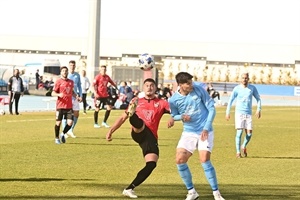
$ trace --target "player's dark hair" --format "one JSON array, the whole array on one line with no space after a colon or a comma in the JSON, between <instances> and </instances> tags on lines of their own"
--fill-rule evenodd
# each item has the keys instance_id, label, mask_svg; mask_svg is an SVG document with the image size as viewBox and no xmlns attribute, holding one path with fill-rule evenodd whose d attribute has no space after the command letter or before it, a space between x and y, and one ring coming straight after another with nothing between
<instances>
[{"instance_id":1,"label":"player's dark hair","mask_svg":"<svg viewBox=\"0 0 300 200\"><path fill-rule=\"evenodd\" d=\"M64 70L64 68L68 70L69 69L65 66L61 66L60 69L61 72L63 68Z\"/></svg>"},{"instance_id":2,"label":"player's dark hair","mask_svg":"<svg viewBox=\"0 0 300 200\"><path fill-rule=\"evenodd\" d=\"M156 86L156 84L155 80L151 78L148 78L144 80L144 84L147 82L151 82L155 84Z\"/></svg>"},{"instance_id":3,"label":"player's dark hair","mask_svg":"<svg viewBox=\"0 0 300 200\"><path fill-rule=\"evenodd\" d=\"M101 65L100 68L105 68L106 69L107 68L106 65Z\"/></svg>"},{"instance_id":4,"label":"player's dark hair","mask_svg":"<svg viewBox=\"0 0 300 200\"><path fill-rule=\"evenodd\" d=\"M188 83L188 81L192 79L193 77L192 75L186 72L179 72L175 77L177 84L181 84Z\"/></svg>"},{"instance_id":5,"label":"player's dark hair","mask_svg":"<svg viewBox=\"0 0 300 200\"><path fill-rule=\"evenodd\" d=\"M76 62L74 60L70 60L69 63L70 64L71 63L75 65L76 65Z\"/></svg>"}]
</instances>

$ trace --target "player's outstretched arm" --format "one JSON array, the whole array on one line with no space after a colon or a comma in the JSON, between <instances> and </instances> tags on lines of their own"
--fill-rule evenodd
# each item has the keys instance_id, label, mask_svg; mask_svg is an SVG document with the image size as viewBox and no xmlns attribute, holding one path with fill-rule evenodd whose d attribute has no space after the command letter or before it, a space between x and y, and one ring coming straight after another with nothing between
<instances>
[{"instance_id":1,"label":"player's outstretched arm","mask_svg":"<svg viewBox=\"0 0 300 200\"><path fill-rule=\"evenodd\" d=\"M111 141L112 139L112 134L119 128L120 128L123 123L127 120L128 116L125 112L114 122L114 123L107 133L106 135L106 139L107 141Z\"/></svg>"},{"instance_id":2,"label":"player's outstretched arm","mask_svg":"<svg viewBox=\"0 0 300 200\"><path fill-rule=\"evenodd\" d=\"M256 111L256 114L255 114L258 119L260 119L261 115L261 111Z\"/></svg>"}]
</instances>

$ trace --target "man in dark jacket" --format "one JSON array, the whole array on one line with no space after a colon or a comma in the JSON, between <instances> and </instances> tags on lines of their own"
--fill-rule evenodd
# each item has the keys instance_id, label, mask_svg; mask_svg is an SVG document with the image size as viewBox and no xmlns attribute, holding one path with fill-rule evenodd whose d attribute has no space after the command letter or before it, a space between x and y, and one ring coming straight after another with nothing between
<instances>
[{"instance_id":1,"label":"man in dark jacket","mask_svg":"<svg viewBox=\"0 0 300 200\"><path fill-rule=\"evenodd\" d=\"M14 75L9 79L8 86L8 94L10 98L9 109L10 114L13 114L12 110L12 106L15 101L15 114L18 115L19 115L18 109L18 105L21 94L23 97L24 93L23 79L19 76L20 74L19 70L17 69L14 70Z\"/></svg>"}]
</instances>

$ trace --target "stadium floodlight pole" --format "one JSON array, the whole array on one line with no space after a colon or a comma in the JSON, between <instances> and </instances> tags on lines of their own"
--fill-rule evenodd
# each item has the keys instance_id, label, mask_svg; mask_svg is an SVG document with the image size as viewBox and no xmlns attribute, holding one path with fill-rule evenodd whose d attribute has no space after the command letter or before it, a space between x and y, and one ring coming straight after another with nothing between
<instances>
[{"instance_id":1,"label":"stadium floodlight pole","mask_svg":"<svg viewBox=\"0 0 300 200\"><path fill-rule=\"evenodd\" d=\"M90 4L89 9L90 9L89 16L89 27L88 40L87 65L86 69L89 80L93 80L96 74L98 74L99 70L100 56L100 32L101 4L101 0L90 0L89 3Z\"/></svg>"}]
</instances>

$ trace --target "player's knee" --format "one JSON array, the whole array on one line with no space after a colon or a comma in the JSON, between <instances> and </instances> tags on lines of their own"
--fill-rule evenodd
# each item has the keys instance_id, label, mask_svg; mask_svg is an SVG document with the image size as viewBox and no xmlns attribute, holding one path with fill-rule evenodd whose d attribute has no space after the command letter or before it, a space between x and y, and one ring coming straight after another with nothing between
<instances>
[{"instance_id":1,"label":"player's knee","mask_svg":"<svg viewBox=\"0 0 300 200\"><path fill-rule=\"evenodd\" d=\"M132 127L132 128L135 134L136 133L140 133L145 129L145 125L143 124L144 125L140 128L138 128Z\"/></svg>"},{"instance_id":2,"label":"player's knee","mask_svg":"<svg viewBox=\"0 0 300 200\"><path fill-rule=\"evenodd\" d=\"M187 162L187 158L185 157L180 156L176 156L176 160L175 158L176 164L182 164Z\"/></svg>"},{"instance_id":3,"label":"player's knee","mask_svg":"<svg viewBox=\"0 0 300 200\"><path fill-rule=\"evenodd\" d=\"M146 163L146 169L147 167L149 171L152 171L156 168L157 164L156 162L152 161Z\"/></svg>"},{"instance_id":4,"label":"player's knee","mask_svg":"<svg viewBox=\"0 0 300 200\"><path fill-rule=\"evenodd\" d=\"M205 157L201 157L200 159L200 163L204 163L210 160L209 158Z\"/></svg>"}]
</instances>

